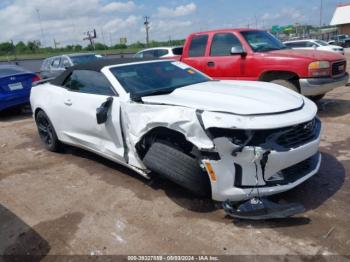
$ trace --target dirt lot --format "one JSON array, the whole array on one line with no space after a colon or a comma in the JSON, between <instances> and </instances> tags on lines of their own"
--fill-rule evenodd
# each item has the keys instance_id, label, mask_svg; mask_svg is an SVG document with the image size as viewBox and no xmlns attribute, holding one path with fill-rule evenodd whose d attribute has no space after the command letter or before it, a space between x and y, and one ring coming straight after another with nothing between
<instances>
[{"instance_id":1,"label":"dirt lot","mask_svg":"<svg viewBox=\"0 0 350 262\"><path fill-rule=\"evenodd\" d=\"M307 212L299 216L287 219L259 222L235 221L228 217L210 201L197 199L172 184L162 181L147 181L128 169L81 150L69 148L62 154L46 152L40 142L30 114L1 114L0 119L0 254L192 254L333 254L350 255L350 183L349 179L350 161L350 87L342 87L330 93L319 105L319 115L323 122L323 136L321 147L323 162L319 173L305 183L280 197L289 201L299 201L305 205Z\"/></svg>"}]
</instances>

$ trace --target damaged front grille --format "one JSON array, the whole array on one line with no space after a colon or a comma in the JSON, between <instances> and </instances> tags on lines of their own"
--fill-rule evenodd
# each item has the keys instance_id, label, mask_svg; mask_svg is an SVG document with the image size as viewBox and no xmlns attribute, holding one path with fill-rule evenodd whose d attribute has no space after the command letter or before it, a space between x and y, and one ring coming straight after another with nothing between
<instances>
[{"instance_id":1,"label":"damaged front grille","mask_svg":"<svg viewBox=\"0 0 350 262\"><path fill-rule=\"evenodd\" d=\"M305 160L294 165L284 169L278 172L278 176L282 179L278 180L266 181L266 184L270 186L275 185L282 185L292 183L298 180L311 172L316 169L318 162L320 154L316 152L316 154L309 158Z\"/></svg>"},{"instance_id":2,"label":"damaged front grille","mask_svg":"<svg viewBox=\"0 0 350 262\"><path fill-rule=\"evenodd\" d=\"M293 126L283 128L263 130L245 130L229 129L211 128L208 130L213 138L221 137L225 137L230 138L231 142L239 146L258 146L267 149L271 150L284 151L299 147L300 146L310 142L318 138L321 128L321 123L318 118L314 118L313 120Z\"/></svg>"},{"instance_id":3,"label":"damaged front grille","mask_svg":"<svg viewBox=\"0 0 350 262\"><path fill-rule=\"evenodd\" d=\"M278 144L286 148L295 148L311 141L317 138L319 134L320 125L320 121L316 118L312 120L312 121L298 125L295 126L285 131L281 131L280 135L278 135L276 140L277 144Z\"/></svg>"}]
</instances>

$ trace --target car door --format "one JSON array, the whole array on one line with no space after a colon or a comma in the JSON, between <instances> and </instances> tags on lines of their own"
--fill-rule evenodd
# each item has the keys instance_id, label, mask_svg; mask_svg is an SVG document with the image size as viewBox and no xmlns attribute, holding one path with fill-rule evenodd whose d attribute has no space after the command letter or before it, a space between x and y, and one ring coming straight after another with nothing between
<instances>
[{"instance_id":1,"label":"car door","mask_svg":"<svg viewBox=\"0 0 350 262\"><path fill-rule=\"evenodd\" d=\"M61 73L65 70L61 68L61 57L55 57L52 61L52 62L50 66L50 77L55 77L61 74Z\"/></svg>"},{"instance_id":2,"label":"car door","mask_svg":"<svg viewBox=\"0 0 350 262\"><path fill-rule=\"evenodd\" d=\"M209 36L207 35L209 34L200 34L198 35L194 35L190 40L189 38L190 43L187 51L188 55L183 57L182 62L183 62L209 75L207 71L207 65L206 67L207 59L205 56Z\"/></svg>"},{"instance_id":3,"label":"car door","mask_svg":"<svg viewBox=\"0 0 350 262\"><path fill-rule=\"evenodd\" d=\"M205 72L210 76L217 79L233 79L242 76L242 71L245 65L245 59L243 59L241 54L231 55L231 48L235 47L243 49L242 45L239 39L232 33L228 32L222 33L216 33L213 37L211 43L209 56L205 64Z\"/></svg>"},{"instance_id":4,"label":"car door","mask_svg":"<svg viewBox=\"0 0 350 262\"><path fill-rule=\"evenodd\" d=\"M64 82L65 91L60 111L61 117L66 123L62 129L61 134L65 141L72 144L80 146L100 154L111 159L120 161L124 161L124 149L121 129L120 124L120 105L118 96L105 76L100 72L85 70L75 70ZM110 96L114 99L109 109L107 121L101 124L97 124L96 111Z\"/></svg>"}]
</instances>

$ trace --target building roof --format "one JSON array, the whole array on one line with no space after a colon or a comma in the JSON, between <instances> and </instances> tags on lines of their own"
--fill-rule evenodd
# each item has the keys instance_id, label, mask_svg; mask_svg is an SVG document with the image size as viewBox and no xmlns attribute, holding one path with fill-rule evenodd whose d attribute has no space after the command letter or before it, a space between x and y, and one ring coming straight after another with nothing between
<instances>
[{"instance_id":1,"label":"building roof","mask_svg":"<svg viewBox=\"0 0 350 262\"><path fill-rule=\"evenodd\" d=\"M341 5L337 5L336 9L333 15L333 17L330 23L330 25L337 25L350 24L350 4L339 4Z\"/></svg>"}]
</instances>

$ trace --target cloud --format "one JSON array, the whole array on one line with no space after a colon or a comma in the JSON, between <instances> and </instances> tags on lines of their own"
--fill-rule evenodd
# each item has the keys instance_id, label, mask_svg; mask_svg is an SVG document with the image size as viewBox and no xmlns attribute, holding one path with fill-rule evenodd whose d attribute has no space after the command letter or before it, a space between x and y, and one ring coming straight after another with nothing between
<instances>
[{"instance_id":1,"label":"cloud","mask_svg":"<svg viewBox=\"0 0 350 262\"><path fill-rule=\"evenodd\" d=\"M52 46L54 39L63 45L70 44L81 44L86 45L87 43L82 40L86 31L96 29L98 33L98 38L96 41L103 42L101 32L107 33L113 35L114 44L121 35L128 37L130 41L138 40L139 36L129 33L137 31L139 27L138 23L142 24L141 15L139 19L136 15L128 15L124 13L134 10L137 7L133 1L117 2L106 4L101 0L60 0L59 2L56 0L14 0L9 4L1 8L0 13L1 20L0 27L1 33L0 38L0 42L13 40L13 42L35 40L39 40L46 46ZM43 35L41 32L42 27Z\"/></svg>"},{"instance_id":2,"label":"cloud","mask_svg":"<svg viewBox=\"0 0 350 262\"><path fill-rule=\"evenodd\" d=\"M186 5L182 5L178 6L174 9L169 8L167 7L163 7L163 6L158 8L158 12L157 16L160 17L177 17L186 16L191 14L195 12L197 8L197 7L193 2Z\"/></svg>"},{"instance_id":3,"label":"cloud","mask_svg":"<svg viewBox=\"0 0 350 262\"><path fill-rule=\"evenodd\" d=\"M125 19L117 18L116 18L107 22L103 27L103 29L108 31L111 32L118 32L116 31L127 29L132 27L136 25L141 22L141 18L133 15L130 16Z\"/></svg>"},{"instance_id":4,"label":"cloud","mask_svg":"<svg viewBox=\"0 0 350 262\"><path fill-rule=\"evenodd\" d=\"M307 16L300 11L300 10L293 8L283 8L280 12L276 13L270 13L268 12L262 15L261 19L264 20L273 22L278 20L282 21L286 20L285 21L289 20L289 21L289 23L299 22L303 22L303 21L306 17ZM290 21L291 20L292 18L292 21Z\"/></svg>"},{"instance_id":5,"label":"cloud","mask_svg":"<svg viewBox=\"0 0 350 262\"><path fill-rule=\"evenodd\" d=\"M122 2L113 2L106 5L102 8L102 11L105 12L129 12L135 9L136 7L135 3L133 1L129 1L124 3Z\"/></svg>"}]
</instances>

